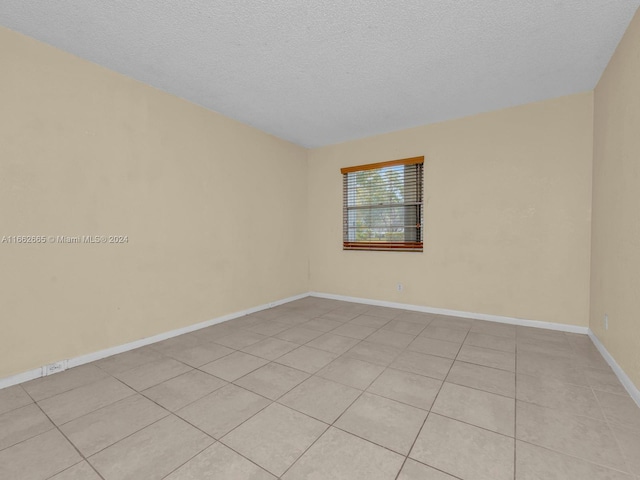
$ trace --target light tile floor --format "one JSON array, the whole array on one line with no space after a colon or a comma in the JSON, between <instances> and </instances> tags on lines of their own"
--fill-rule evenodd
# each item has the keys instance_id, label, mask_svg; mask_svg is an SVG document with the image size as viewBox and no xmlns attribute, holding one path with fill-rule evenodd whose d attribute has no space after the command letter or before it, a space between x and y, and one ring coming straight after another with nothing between
<instances>
[{"instance_id":1,"label":"light tile floor","mask_svg":"<svg viewBox=\"0 0 640 480\"><path fill-rule=\"evenodd\" d=\"M0 391L0 479L111 480L245 480L379 480L640 480L640 412L587 336L313 298L307 298Z\"/></svg>"}]
</instances>

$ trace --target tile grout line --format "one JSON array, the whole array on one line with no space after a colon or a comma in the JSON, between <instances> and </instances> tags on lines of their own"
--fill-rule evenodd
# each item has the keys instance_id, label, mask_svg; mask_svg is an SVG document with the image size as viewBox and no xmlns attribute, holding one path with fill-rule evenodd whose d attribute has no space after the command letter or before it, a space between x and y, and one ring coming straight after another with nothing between
<instances>
[{"instance_id":1,"label":"tile grout line","mask_svg":"<svg viewBox=\"0 0 640 480\"><path fill-rule=\"evenodd\" d=\"M367 441L376 445L375 443L368 440L360 437L350 432L345 431L336 426L336 423L353 404L358 401L359 398L365 393L366 389L370 387L386 370L386 368L384 368L369 384L365 389L360 391L360 393L343 411L332 423L328 425L324 432L315 439L301 454L301 455L296 458L291 464L282 474L280 477L281 478L302 458L329 429L333 427L348 434L353 435L365 441ZM353 346L352 348L360 344L365 339L361 339L358 343ZM309 377L317 376L320 378L324 378L317 375L317 372ZM397 452L394 452L386 447L382 447L390 451L397 454ZM369 336L378 331L380 329L376 329L376 331L372 332ZM343 354L336 358L336 360L346 353L345 351ZM314 418L308 415L310 418ZM324 380L329 380L328 378ZM338 381L334 383L339 383ZM292 409L296 411L298 410ZM335 327L338 328L340 327ZM331 363L333 362L328 362ZM350 387L353 388L355 387ZM360 389L355 389L358 390ZM286 407L289 408L291 407ZM303 412L298 412L301 413Z\"/></svg>"},{"instance_id":2,"label":"tile grout line","mask_svg":"<svg viewBox=\"0 0 640 480\"><path fill-rule=\"evenodd\" d=\"M161 479L162 480L166 478L181 468L185 465L208 449L215 445L215 444L220 442L218 441L212 437L209 437L213 439L213 443L212 443L196 453L174 469L169 472L165 475L162 476Z\"/></svg>"},{"instance_id":3,"label":"tile grout line","mask_svg":"<svg viewBox=\"0 0 640 480\"><path fill-rule=\"evenodd\" d=\"M77 452L81 459L81 461L75 464L71 465L63 470L55 473L49 477L49 479L58 474L78 464L83 462L83 461L87 463L100 479L104 480L104 478L97 470L88 460L86 456L82 453L60 428L49 416L35 400L29 393L29 395L45 417L49 420L54 427L66 440L73 448Z\"/></svg>"},{"instance_id":4,"label":"tile grout line","mask_svg":"<svg viewBox=\"0 0 640 480\"><path fill-rule=\"evenodd\" d=\"M331 424L330 423L323 433L317 437L301 455L297 457L295 461L291 463L291 465L284 471L280 477L281 478L305 455L326 432L332 427L342 431L344 431L335 425L336 423L342 416L362 395L367 389L360 391L360 393ZM383 369L376 377L367 387L367 388L376 381L378 377L387 369ZM353 435L351 432L345 432L349 434ZM317 372L313 376L317 376ZM323 378L322 376L318 378ZM338 381L334 383L339 383ZM369 441L364 439L362 440ZM324 379L327 380L329 379ZM355 387L350 387L353 388ZM309 417L312 418L314 417ZM357 437L360 438L362 437Z\"/></svg>"},{"instance_id":5,"label":"tile grout line","mask_svg":"<svg viewBox=\"0 0 640 480\"><path fill-rule=\"evenodd\" d=\"M459 348L455 358L452 361L446 374L442 380L440 387L437 392L431 405L428 413L410 447L406 456L405 457L400 469L396 476L396 480L397 480L411 454L412 451L418 439L424 428L429 417L432 413L432 409L436 402L440 394L448 376L464 343L467 337L470 330L468 330ZM432 468L434 468L429 465L426 465Z\"/></svg>"},{"instance_id":6,"label":"tile grout line","mask_svg":"<svg viewBox=\"0 0 640 480\"><path fill-rule=\"evenodd\" d=\"M216 438L188 420L180 416L174 412L170 412L170 416L174 416L179 420L184 422L199 431L213 440L213 443L209 445L194 455L178 467L170 472L162 478L165 478L176 470L180 468L187 463L200 454L205 450L217 443L219 443L228 448L232 450L236 453L257 466L263 470L267 471L252 460L246 457L221 441L223 437L230 433L244 423L255 416L260 413L268 407L275 402L271 401L272 403L268 404L252 415L235 427L227 432L219 439ZM223 386L219 388L224 388ZM237 388L242 388L241 386ZM152 399L148 399L152 401Z\"/></svg>"},{"instance_id":7,"label":"tile grout line","mask_svg":"<svg viewBox=\"0 0 640 480\"><path fill-rule=\"evenodd\" d=\"M4 415L17 410L21 408L23 408L34 403L35 403L35 401L22 386L22 384L18 384L14 385L10 386L12 387L7 387L7 389L14 387L19 387L19 388L31 401L29 403L15 407L1 413L0 415Z\"/></svg>"},{"instance_id":8,"label":"tile grout line","mask_svg":"<svg viewBox=\"0 0 640 480\"><path fill-rule=\"evenodd\" d=\"M602 413L606 424L615 442L619 452L624 460L627 471L630 475L634 475L630 466L629 460L627 456L621 447L621 443L619 439L612 426L612 422L610 421L608 416L605 411L600 400L594 390L590 384L590 389L595 398ZM638 431L640 432L640 428Z\"/></svg>"},{"instance_id":9,"label":"tile grout line","mask_svg":"<svg viewBox=\"0 0 640 480\"><path fill-rule=\"evenodd\" d=\"M560 383L583 388L588 388L594 396L603 415L604 421L600 419L596 419L587 415L568 413L562 410L544 405L539 405L535 403L517 399L517 390L516 393L516 419L517 417L517 403L520 402L546 409L563 413L572 417L582 417L594 420L600 423L605 423L609 429L617 445L622 457L625 461L625 466L628 470L628 462L625 455L619 447L619 443L602 408L593 388L590 384L587 386L574 384L565 382ZM544 445L534 443L526 440L518 439L516 434L515 438L516 442L526 443L526 444L552 452L558 455L565 456L585 462L589 464L598 466L605 469L632 475L631 470L623 471L618 468L596 462L591 459L587 459L570 453L562 452ZM574 346L569 342L572 351L577 355ZM545 378L535 375L521 374L527 376L532 376L536 378ZM516 383L518 378L516 373ZM562 332L566 335L568 332Z\"/></svg>"},{"instance_id":10,"label":"tile grout line","mask_svg":"<svg viewBox=\"0 0 640 480\"><path fill-rule=\"evenodd\" d=\"M555 450L553 448L542 445L537 444L530 441L518 439L517 441L538 448L551 452L557 455L564 456L583 462L587 464L597 466L606 470L609 470L625 474L626 475L632 475L634 474L627 471L621 470L618 468L607 465L593 461L593 460L578 456L574 454L566 453Z\"/></svg>"}]
</instances>

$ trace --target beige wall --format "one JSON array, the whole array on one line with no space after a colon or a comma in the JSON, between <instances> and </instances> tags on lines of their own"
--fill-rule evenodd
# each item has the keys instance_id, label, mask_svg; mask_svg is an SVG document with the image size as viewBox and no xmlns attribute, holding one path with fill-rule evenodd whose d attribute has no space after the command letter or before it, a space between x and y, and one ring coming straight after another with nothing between
<instances>
[{"instance_id":1,"label":"beige wall","mask_svg":"<svg viewBox=\"0 0 640 480\"><path fill-rule=\"evenodd\" d=\"M309 155L309 220L311 290L315 291L424 306L585 326L588 322L592 143L592 92L566 97L312 150ZM342 179L339 169L343 167L421 155L425 155L425 253L342 251ZM404 283L404 292L396 291L397 282Z\"/></svg>"},{"instance_id":2,"label":"beige wall","mask_svg":"<svg viewBox=\"0 0 640 480\"><path fill-rule=\"evenodd\" d=\"M590 327L635 384L640 389L640 130L640 10L635 16L595 90L594 111L593 227L592 244L591 303ZM609 329L604 331L603 318L606 313L609 318Z\"/></svg>"},{"instance_id":3,"label":"beige wall","mask_svg":"<svg viewBox=\"0 0 640 480\"><path fill-rule=\"evenodd\" d=\"M129 235L128 245L0 245L0 378L49 363L110 347L308 291L306 150L0 27L0 235Z\"/></svg>"}]
</instances>

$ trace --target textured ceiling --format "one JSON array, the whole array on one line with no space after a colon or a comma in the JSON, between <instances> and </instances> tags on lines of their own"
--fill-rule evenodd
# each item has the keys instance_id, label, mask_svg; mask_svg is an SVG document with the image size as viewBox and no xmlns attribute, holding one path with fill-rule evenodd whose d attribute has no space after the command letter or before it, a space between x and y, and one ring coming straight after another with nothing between
<instances>
[{"instance_id":1,"label":"textured ceiling","mask_svg":"<svg viewBox=\"0 0 640 480\"><path fill-rule=\"evenodd\" d=\"M636 0L201 0L0 0L0 24L308 148L593 89L640 2Z\"/></svg>"}]
</instances>

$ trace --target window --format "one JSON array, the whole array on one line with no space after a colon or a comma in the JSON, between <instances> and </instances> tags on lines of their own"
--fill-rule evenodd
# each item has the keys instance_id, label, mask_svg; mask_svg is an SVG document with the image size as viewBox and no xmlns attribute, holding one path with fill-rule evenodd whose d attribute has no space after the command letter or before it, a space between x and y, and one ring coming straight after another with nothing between
<instances>
[{"instance_id":1,"label":"window","mask_svg":"<svg viewBox=\"0 0 640 480\"><path fill-rule=\"evenodd\" d=\"M423 169L424 157L411 158L345 168L341 169L343 176L343 250L372 250L423 251L422 219L423 200Z\"/></svg>"}]
</instances>

